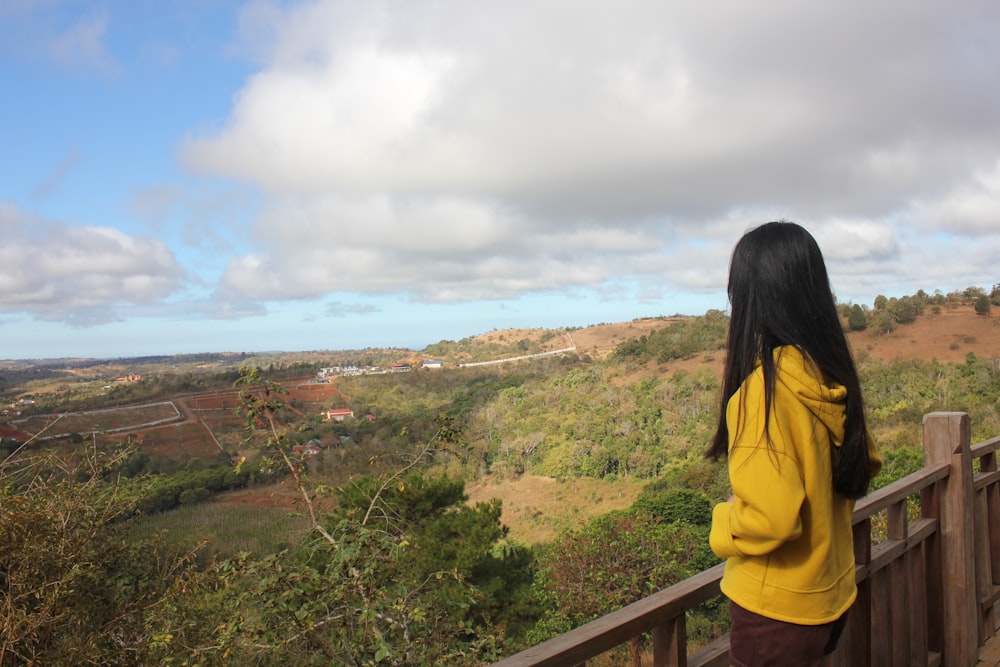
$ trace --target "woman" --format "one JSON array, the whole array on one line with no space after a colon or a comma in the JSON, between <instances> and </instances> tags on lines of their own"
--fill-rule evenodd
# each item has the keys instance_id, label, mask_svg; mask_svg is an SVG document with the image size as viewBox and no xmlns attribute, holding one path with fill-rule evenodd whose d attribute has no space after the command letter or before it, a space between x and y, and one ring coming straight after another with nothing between
<instances>
[{"instance_id":1,"label":"woman","mask_svg":"<svg viewBox=\"0 0 1000 667\"><path fill-rule=\"evenodd\" d=\"M720 421L708 456L716 460L727 456L733 497L714 507L710 541L713 551L727 562L720 588L731 600L731 661L736 667L816 664L835 647L856 594L852 533L853 500L863 496L882 463L868 434L858 376L835 305L821 251L812 236L799 225L783 221L768 223L746 233L733 250L728 287L731 312Z\"/></svg>"}]
</instances>

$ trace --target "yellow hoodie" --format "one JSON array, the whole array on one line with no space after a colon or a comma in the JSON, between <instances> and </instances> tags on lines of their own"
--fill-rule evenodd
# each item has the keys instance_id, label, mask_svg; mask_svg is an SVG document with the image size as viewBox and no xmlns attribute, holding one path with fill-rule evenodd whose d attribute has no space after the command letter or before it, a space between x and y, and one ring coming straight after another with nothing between
<instances>
[{"instance_id":1,"label":"yellow hoodie","mask_svg":"<svg viewBox=\"0 0 1000 667\"><path fill-rule=\"evenodd\" d=\"M856 597L852 529L853 501L834 493L832 481L831 446L841 446L844 437L846 388L836 383L825 383L821 374L797 347L787 346L774 350L777 373L769 426L770 446L764 433L764 379L760 364L728 402L726 415L729 434L729 471L734 499L715 505L709 543L716 554L727 561L721 587L726 596L745 609L770 618L805 625L817 625L837 620L851 605ZM870 442L869 453L873 474L881 467L881 460Z\"/></svg>"}]
</instances>

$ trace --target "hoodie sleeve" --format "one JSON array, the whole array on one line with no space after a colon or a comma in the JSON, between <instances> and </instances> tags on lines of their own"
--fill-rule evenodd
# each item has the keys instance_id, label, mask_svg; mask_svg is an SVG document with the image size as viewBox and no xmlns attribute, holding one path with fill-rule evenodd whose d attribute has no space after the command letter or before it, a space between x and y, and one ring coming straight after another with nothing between
<instances>
[{"instance_id":1,"label":"hoodie sleeve","mask_svg":"<svg viewBox=\"0 0 1000 667\"><path fill-rule=\"evenodd\" d=\"M762 555L774 551L784 543L802 535L800 512L805 496L805 488L794 448L782 435L792 431L778 422L778 415L772 412L771 433L771 447L767 443L763 429L763 380L759 373L754 373L726 409L732 432L736 432L736 439L730 446L729 467L733 498L714 507L709 545L720 558L747 555Z\"/></svg>"},{"instance_id":2,"label":"hoodie sleeve","mask_svg":"<svg viewBox=\"0 0 1000 667\"><path fill-rule=\"evenodd\" d=\"M710 544L714 552L721 558L743 555L762 555L772 552L786 542L798 538L802 532L800 511L805 492L797 467L789 457L781 454L776 456L761 448L736 447L732 454L741 458L742 469L732 476L733 500L719 504L714 508Z\"/></svg>"}]
</instances>

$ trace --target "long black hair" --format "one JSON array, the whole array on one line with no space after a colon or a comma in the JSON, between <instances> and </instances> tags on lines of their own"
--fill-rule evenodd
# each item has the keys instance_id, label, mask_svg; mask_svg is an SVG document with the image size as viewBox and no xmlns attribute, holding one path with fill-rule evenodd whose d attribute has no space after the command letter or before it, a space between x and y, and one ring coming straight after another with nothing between
<instances>
[{"instance_id":1,"label":"long black hair","mask_svg":"<svg viewBox=\"0 0 1000 667\"><path fill-rule=\"evenodd\" d=\"M858 498L866 494L870 478L868 454L868 434L859 378L836 307L822 254L816 241L804 228L792 222L778 221L764 224L746 233L737 244L732 254L728 285L731 315L728 337L728 352L723 375L722 398L718 428L707 456L717 461L728 454L729 432L726 417L726 404L760 361L762 366L765 388L765 433L768 428L776 378L773 349L785 345L797 346L827 379L843 386L847 389L845 437L841 447L832 447L834 489L847 498Z\"/></svg>"}]
</instances>

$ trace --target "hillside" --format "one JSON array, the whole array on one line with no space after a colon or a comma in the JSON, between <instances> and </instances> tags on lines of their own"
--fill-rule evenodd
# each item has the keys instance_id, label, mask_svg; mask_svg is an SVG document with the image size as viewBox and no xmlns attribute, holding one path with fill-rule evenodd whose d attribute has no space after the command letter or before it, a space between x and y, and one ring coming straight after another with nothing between
<instances>
[{"instance_id":1,"label":"hillside","mask_svg":"<svg viewBox=\"0 0 1000 667\"><path fill-rule=\"evenodd\" d=\"M707 544L711 506L731 494L726 465L710 463L701 455L717 424L727 318L717 310L700 317L651 319L577 329L500 331L411 351L322 352L261 358L262 368L233 368L228 359L185 359L180 374L149 360L128 360L119 368L77 366L80 375L60 378L59 369L17 369L17 387L30 386L0 430L0 496L7 499L0 514L18 583L8 618L42 618L49 637L85 637L73 659L35 662L78 664L93 656L95 618L118 656L118 637L137 637L142 665L192 658L209 663L340 664L345 650L376 634L388 637L404 621L396 646L422 651L416 660L395 660L381 644L370 648L368 662L441 663L411 637L453 640L443 651L464 660L484 642L512 653L716 564ZM878 488L921 468L921 416L936 410L964 410L975 442L1000 434L1000 372L995 319L977 316L970 307L933 305L914 323L911 310L880 308L871 320L888 335L852 334L872 435L886 462L872 486ZM710 603L690 613L688 635L692 647L720 635L726 628L725 607ZM443 363L394 367L400 353ZM339 353L346 363L368 365L329 368ZM874 519L876 541L883 535L882 518ZM129 444L119 455L116 440Z\"/></svg>"},{"instance_id":2,"label":"hillside","mask_svg":"<svg viewBox=\"0 0 1000 667\"><path fill-rule=\"evenodd\" d=\"M129 373L151 374L158 373L190 374L235 370L244 365L339 363L355 363L358 357L368 357L371 363L390 363L405 362L418 365L427 351L397 349L338 351L284 352L252 355L244 353L214 353L112 360L72 359L23 361L0 360L0 374L26 383L33 377L50 379L50 384L104 380ZM1000 316L981 316L976 314L971 303L950 305L935 313L929 312L883 336L872 330L848 333L852 346L859 360L936 359L943 362L963 361L969 352L984 357L1000 356ZM604 360L622 343L688 318L673 316L643 318L621 323L601 323L577 329L556 330L535 328L493 330L470 338L471 344L493 349L513 346L515 342L528 342L542 351L564 348L570 339L580 355L596 360ZM669 373L679 368L691 369L706 363L721 367L722 360L717 354L708 353L670 363L658 370Z\"/></svg>"},{"instance_id":3,"label":"hillside","mask_svg":"<svg viewBox=\"0 0 1000 667\"><path fill-rule=\"evenodd\" d=\"M929 312L919 317L911 324L901 325L893 332L882 335L871 329L860 332L849 332L848 337L856 356L861 360L876 359L891 361L910 359L937 360L946 363L963 361L970 352L982 357L1000 357L1000 316L983 316L976 314L972 304L962 304L944 308L936 313ZM571 331L570 334L580 353L595 359L606 359L620 343L644 335L686 318L681 317L641 318L621 323L603 323ZM546 329L519 329L489 332L474 338L479 341L490 344L505 337L539 341L551 332ZM660 367L660 371L670 373L680 368L689 369L706 363L720 368L723 360L719 354L705 353L692 358L669 363Z\"/></svg>"},{"instance_id":4,"label":"hillside","mask_svg":"<svg viewBox=\"0 0 1000 667\"><path fill-rule=\"evenodd\" d=\"M548 540L562 528L581 525L591 517L630 505L643 487L641 483L618 482L614 484L585 478L559 480L531 475L524 475L514 480L481 480L467 487L471 503L496 498L503 500L503 520L516 538L531 542ZM970 353L983 358L1000 358L1000 317L985 317L976 314L970 303L919 316L914 323L900 326L890 334L880 335L871 330L849 333L850 343L859 361L937 360L943 363L962 363ZM591 351L592 357L605 358L622 342L668 325L677 319L647 319L624 323L598 325L572 333L581 352ZM721 375L724 353L699 353L692 358L664 363L650 362L618 381L631 383L643 375L665 377L682 370L690 372L703 367L711 368L717 376ZM540 336L544 330L520 330L520 336ZM554 519L560 513L558 508L572 507L568 516L565 508L561 513L562 521Z\"/></svg>"},{"instance_id":5,"label":"hillside","mask_svg":"<svg viewBox=\"0 0 1000 667\"><path fill-rule=\"evenodd\" d=\"M937 360L944 363L964 361L969 352L984 358L1000 357L1000 317L977 315L972 304L943 309L937 313L928 313L917 318L914 323L900 326L890 334L880 335L871 330L848 334L855 353L861 360L869 358L891 361L908 359Z\"/></svg>"},{"instance_id":6,"label":"hillside","mask_svg":"<svg viewBox=\"0 0 1000 667\"><path fill-rule=\"evenodd\" d=\"M620 345L693 318L661 317L564 330L530 329L496 330L439 348L482 358L509 358L521 350L532 352L558 350L575 344L579 360L550 358L545 362L504 364L477 376L485 386L499 378L573 371L578 379L593 378L612 393L626 398L643 379L653 378L665 382L684 371L693 375L720 375L725 352L703 351L678 360L617 363L606 367L603 363ZM72 360L70 372L85 368L97 377L140 370L149 377L146 383L166 382L165 378L177 370L186 381L168 396L176 418L155 427L142 426L151 420L135 409L127 412L135 427L119 436L141 435L144 450L152 456L184 462L196 457L208 465L219 458L221 448L242 454L240 420L232 412L236 400L231 378L217 387L201 386L198 378L233 369L247 358L165 359L145 359L108 366ZM616 474L607 479L569 474L558 478L529 469L520 474L471 480L467 489L472 502L497 498L503 500L503 520L515 538L533 543L549 539L563 529L580 525L593 516L630 505L646 482L640 478ZM984 359L1000 359L1000 317L979 316L971 304L954 304L923 315L883 336L871 330L848 334L857 357L862 363L916 359L962 364L970 353ZM379 420L360 431L384 442L395 439L403 426L412 430L413 421L452 407L454 399L473 375L448 369L442 373L414 372L403 387L369 378L340 384L348 395L379 413ZM349 399L334 384L314 385L301 375L283 381L302 411L311 414ZM227 494L226 501L236 504L289 505L297 496L280 484ZM337 359L354 360L344 352L313 352L253 359L254 363L282 365L308 373L308 364L328 364ZM122 430L123 413L111 413L92 425L76 425L66 416L59 425L61 431L85 432L90 428ZM63 374L29 382L31 393L82 386L74 372L76 383L68 384ZM375 360L385 364L405 360L418 365L429 351L385 350ZM526 435L507 430L515 446L541 433L548 439L563 427L537 422ZM8 424L33 433L44 427L51 412L40 412L35 428L32 421ZM707 435L699 430L685 434L688 449L697 449ZM714 390L707 389L698 398L702 412L715 406ZM338 450L339 457L363 457L361 442ZM477 396L467 405L481 408L489 393ZM901 430L893 440L911 442L913 434ZM115 402L125 398L131 387L116 388ZM919 416L906 418L907 427L919 428ZM462 358L443 357L451 369ZM617 420L615 412L599 419ZM559 384L544 384L557 392ZM82 419L98 419L81 413Z\"/></svg>"},{"instance_id":7,"label":"hillside","mask_svg":"<svg viewBox=\"0 0 1000 667\"><path fill-rule=\"evenodd\" d=\"M860 332L848 332L848 338L856 357L859 361L878 360L889 362L912 359L950 363L963 362L969 353L985 358L1000 357L1000 316L983 316L976 314L973 304L950 305L936 313L930 312L919 317L912 324L900 325L892 333L880 334L871 329ZM629 322L599 324L571 331L570 335L580 354L596 360L606 359L622 342L648 334L685 318L681 317L640 318ZM706 365L720 374L725 355L712 352L704 352L691 357L662 364L651 364L639 372L658 376L669 375L680 370L692 371ZM506 339L524 339L537 343L552 335L548 329L518 329L496 331L479 335L474 339L488 345Z\"/></svg>"}]
</instances>

